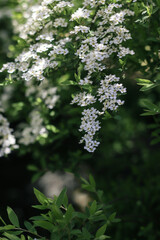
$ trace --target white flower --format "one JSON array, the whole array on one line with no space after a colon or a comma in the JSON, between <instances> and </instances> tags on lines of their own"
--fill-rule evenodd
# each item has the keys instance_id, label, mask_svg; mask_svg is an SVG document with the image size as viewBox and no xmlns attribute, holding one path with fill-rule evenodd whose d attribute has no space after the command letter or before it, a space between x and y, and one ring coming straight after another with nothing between
<instances>
[{"instance_id":1,"label":"white flower","mask_svg":"<svg viewBox=\"0 0 160 240\"><path fill-rule=\"evenodd\" d=\"M53 10L60 13L64 10L64 8L68 7L66 8L70 8L74 6L73 3L62 1L61 1L55 6L54 6Z\"/></svg>"},{"instance_id":2,"label":"white flower","mask_svg":"<svg viewBox=\"0 0 160 240\"><path fill-rule=\"evenodd\" d=\"M38 44L36 44L37 50L36 48L37 53L45 52L49 49L52 48L52 44L42 43Z\"/></svg>"},{"instance_id":3,"label":"white flower","mask_svg":"<svg viewBox=\"0 0 160 240\"><path fill-rule=\"evenodd\" d=\"M126 90L123 86L122 84L114 83L119 81L119 78L114 75L107 75L103 81L102 79L100 83L101 87L98 90L99 101L102 102L104 106L102 110L105 112L108 109L113 111L117 109L119 105L121 105L125 102L123 101L122 101L117 98L119 93L123 94L124 92L125 94Z\"/></svg>"},{"instance_id":4,"label":"white flower","mask_svg":"<svg viewBox=\"0 0 160 240\"><path fill-rule=\"evenodd\" d=\"M43 34L39 35L36 39L38 41L39 40L43 40L51 42L54 40L53 35L53 33L51 32L50 32Z\"/></svg>"},{"instance_id":5,"label":"white flower","mask_svg":"<svg viewBox=\"0 0 160 240\"><path fill-rule=\"evenodd\" d=\"M16 140L13 134L12 135L13 130L9 127L9 123L7 119L0 113L0 143L1 147L0 152L0 157L2 157L6 155L11 153L11 151L18 148L18 145L16 144Z\"/></svg>"},{"instance_id":6,"label":"white flower","mask_svg":"<svg viewBox=\"0 0 160 240\"><path fill-rule=\"evenodd\" d=\"M85 109L82 113L83 117L80 119L82 120L79 131L84 131L85 133L84 138L83 136L80 142L81 143L85 142L85 149L90 152L94 152L96 148L99 144L100 143L95 140L93 140L93 138L96 133L100 128L100 122L97 120L96 120L98 116L100 113L99 111L92 107L91 109Z\"/></svg>"},{"instance_id":7,"label":"white flower","mask_svg":"<svg viewBox=\"0 0 160 240\"><path fill-rule=\"evenodd\" d=\"M20 135L19 143L26 145L28 145L35 142L38 136L40 136L48 133L46 129L43 125L43 120L39 112L36 109L31 112L29 118L30 116L30 122L27 126L27 124L23 125L23 128L21 125L22 130Z\"/></svg>"},{"instance_id":8,"label":"white flower","mask_svg":"<svg viewBox=\"0 0 160 240\"><path fill-rule=\"evenodd\" d=\"M90 28L85 26L81 26L83 25L79 26L75 26L74 28L74 31L71 31L71 34L77 34L79 32L85 33L89 32Z\"/></svg>"},{"instance_id":9,"label":"white flower","mask_svg":"<svg viewBox=\"0 0 160 240\"><path fill-rule=\"evenodd\" d=\"M80 85L86 85L94 83L90 80L91 76L89 75L87 76L83 79L80 79L79 84Z\"/></svg>"},{"instance_id":10,"label":"white flower","mask_svg":"<svg viewBox=\"0 0 160 240\"><path fill-rule=\"evenodd\" d=\"M76 95L75 96L72 101L71 104L77 103L77 105L82 106L86 106L92 104L96 102L96 98L90 94L86 92L82 92L84 93L80 93Z\"/></svg>"},{"instance_id":11,"label":"white flower","mask_svg":"<svg viewBox=\"0 0 160 240\"><path fill-rule=\"evenodd\" d=\"M91 11L88 10L83 8L79 8L76 12L72 14L71 19L71 21L81 18L85 18L85 19L89 18Z\"/></svg>"},{"instance_id":12,"label":"white flower","mask_svg":"<svg viewBox=\"0 0 160 240\"><path fill-rule=\"evenodd\" d=\"M3 66L0 70L0 72L2 72L6 70L7 70L8 73L14 73L16 71L17 67L15 63L11 62L10 62L6 64L3 64Z\"/></svg>"},{"instance_id":13,"label":"white flower","mask_svg":"<svg viewBox=\"0 0 160 240\"><path fill-rule=\"evenodd\" d=\"M66 22L64 18L56 18L54 21L53 25L55 28L62 27L67 27L68 23Z\"/></svg>"}]
</instances>

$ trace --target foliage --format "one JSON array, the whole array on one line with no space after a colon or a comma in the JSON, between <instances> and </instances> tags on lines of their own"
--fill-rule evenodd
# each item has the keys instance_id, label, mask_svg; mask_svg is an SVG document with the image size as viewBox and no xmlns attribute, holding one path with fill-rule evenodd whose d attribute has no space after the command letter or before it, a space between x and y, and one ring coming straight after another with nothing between
<instances>
[{"instance_id":1,"label":"foliage","mask_svg":"<svg viewBox=\"0 0 160 240\"><path fill-rule=\"evenodd\" d=\"M116 218L116 213L110 213L110 207L112 206L106 205L103 201L103 192L100 190L96 190L96 186L94 178L90 174L89 181L82 178L83 183L82 188L92 193L94 200L92 200L86 208L84 212L75 211L72 205L68 203L68 197L67 199L66 189L63 189L59 196L55 197L52 199L45 197L45 195L38 190L34 188L34 192L39 204L34 206L33 207L44 212L37 216L30 217L30 221L25 221L24 224L25 228L21 227L17 216L13 210L9 207L7 208L8 216L11 224L6 224L2 218L0 218L1 222L5 225L0 227L0 232L4 235L0 239L22 240L26 239L30 240L37 239L42 240L63 239L70 240L74 239L81 240L92 239L97 240L101 240L111 238L106 235L106 230L110 224L115 222L119 222L119 218Z\"/></svg>"},{"instance_id":2,"label":"foliage","mask_svg":"<svg viewBox=\"0 0 160 240\"><path fill-rule=\"evenodd\" d=\"M160 71L159 64L159 46L158 46L160 41L159 34L160 34L158 25L160 8L160 2L158 1L152 1L150 5L149 4L147 5L143 4L145 10L142 12L144 15L141 20L141 22L145 28L147 28L151 31L149 35L148 36L147 41L145 47L146 53L143 60L142 67L140 68L143 72L143 76L147 77L147 79L137 79L138 85L142 86L140 90L141 91L146 93L145 97L140 101L141 106L145 108L144 111L146 111L140 115L145 116L153 116L154 118L154 122L156 122L149 125L149 127L154 130L152 130L152 134L153 140L152 138L151 144L155 144L160 142L159 130L160 126L159 119L160 107L159 98L156 97L157 94L159 94L160 76L159 69ZM149 92L150 90L150 94L146 94Z\"/></svg>"},{"instance_id":3,"label":"foliage","mask_svg":"<svg viewBox=\"0 0 160 240\"><path fill-rule=\"evenodd\" d=\"M126 100L127 104L121 112L121 117L117 116L118 122L118 126L109 121L107 125L105 134L107 134L104 147L101 148L101 152L95 159L104 159L96 168L97 180L103 189L105 188L108 193L106 193L106 199L108 199L114 204L114 208L117 209L122 219L123 224L113 229L114 239L121 239L123 234L123 239L158 239L160 235L157 218L159 218L159 169L159 162L160 156L158 144L153 146L151 144L158 143L159 139L157 138L159 131L159 81L159 23L160 10L158 1L139 1L136 8L137 12L134 21L130 23L130 31L134 40L132 43L132 48L135 52L135 55L127 61L125 68L125 73L128 77L127 90L128 88L128 96ZM147 118L139 117L140 114L149 114L151 113L156 114ZM135 85L135 78L141 87L141 92ZM142 113L142 109L138 108L138 105L146 109L145 113ZM107 185L103 182L103 174L106 174L105 181ZM153 12L150 14L146 12L148 8ZM117 135L112 137L113 132ZM108 150L106 155L105 146ZM154 139L151 141L151 136ZM110 147L113 150L109 151Z\"/></svg>"}]
</instances>

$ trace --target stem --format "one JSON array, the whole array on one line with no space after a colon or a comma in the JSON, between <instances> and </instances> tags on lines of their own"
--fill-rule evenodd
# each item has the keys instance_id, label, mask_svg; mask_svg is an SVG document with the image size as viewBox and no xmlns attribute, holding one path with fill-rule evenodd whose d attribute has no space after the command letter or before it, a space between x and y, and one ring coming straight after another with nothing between
<instances>
[{"instance_id":1,"label":"stem","mask_svg":"<svg viewBox=\"0 0 160 240\"><path fill-rule=\"evenodd\" d=\"M67 208L66 208L62 206L60 206L60 208L66 211L67 211Z\"/></svg>"},{"instance_id":2,"label":"stem","mask_svg":"<svg viewBox=\"0 0 160 240\"><path fill-rule=\"evenodd\" d=\"M33 235L39 238L43 238L43 237L36 233L31 232L28 230L21 228L14 228L16 229L12 229L15 230L22 231L29 234ZM45 239L48 240L50 239Z\"/></svg>"},{"instance_id":3,"label":"stem","mask_svg":"<svg viewBox=\"0 0 160 240\"><path fill-rule=\"evenodd\" d=\"M0 219L5 226L7 225L2 218L1 216Z\"/></svg>"}]
</instances>

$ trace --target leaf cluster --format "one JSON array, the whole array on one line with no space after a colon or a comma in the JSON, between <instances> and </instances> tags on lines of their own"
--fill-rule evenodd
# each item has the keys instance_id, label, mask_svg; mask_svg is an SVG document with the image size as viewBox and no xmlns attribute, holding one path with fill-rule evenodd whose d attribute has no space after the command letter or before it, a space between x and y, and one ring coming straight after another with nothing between
<instances>
[{"instance_id":1,"label":"leaf cluster","mask_svg":"<svg viewBox=\"0 0 160 240\"><path fill-rule=\"evenodd\" d=\"M24 222L24 227L21 227L17 216L15 212L9 207L7 209L8 217L10 221L10 224L6 224L2 218L0 218L3 225L0 228L0 233L2 234L0 238L2 240L36 240L50 240L54 239L59 240L85 240L87 239L102 240L110 238L106 233L108 226L113 222L119 222L119 218L116 218L116 213L110 213L110 205L106 206L103 202L103 192L99 190L96 190L96 184L94 179L91 174L88 181L82 178L82 189L86 190L94 194L93 196L93 200L89 203L84 212L76 211L72 205L73 204L68 203L67 190L63 189L59 195L60 196L54 196L53 199L47 197L37 189L34 189L34 193L39 203L38 205L34 205L33 207L41 211L40 215L31 217L29 220Z\"/></svg>"}]
</instances>

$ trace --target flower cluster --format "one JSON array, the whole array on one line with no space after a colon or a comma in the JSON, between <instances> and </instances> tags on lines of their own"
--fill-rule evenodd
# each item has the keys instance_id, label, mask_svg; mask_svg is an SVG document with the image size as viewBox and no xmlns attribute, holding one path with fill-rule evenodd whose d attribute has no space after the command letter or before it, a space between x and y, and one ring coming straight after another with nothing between
<instances>
[{"instance_id":1,"label":"flower cluster","mask_svg":"<svg viewBox=\"0 0 160 240\"><path fill-rule=\"evenodd\" d=\"M31 83L37 80L43 83L37 92L37 97L41 98L49 109L52 109L58 99L53 81L50 87L46 74L50 71L60 71L60 66L66 73L75 58L78 63L74 70L76 71L80 64L82 68L76 83L82 91L75 94L71 104L75 103L83 108L80 130L84 135L80 141L85 143L85 149L92 153L100 143L95 138L100 128L100 121L96 120L107 110L112 111L116 111L118 107L125 102L119 99L119 95L125 93L126 89L119 82L120 78L115 76L111 70L117 67L113 64L112 69L106 68L112 57L118 60L129 54L133 56L134 52L125 46L127 40L132 39L129 30L125 28L126 18L131 16L135 13L127 9L117 0L116 3L111 3L104 0L82 0L82 5L76 10L74 4L70 1L51 0L35 1L33 5L30 0L25 4L20 0L22 7L16 10L23 13L24 23L20 24L15 20L14 22L15 32L19 32L19 36L27 43L26 48L16 57L15 61L3 65L1 72L5 70L13 76L19 76L26 81L29 87L26 91L26 97L34 92L34 87ZM30 129L26 128L23 132L27 139L31 139L31 135L37 136L38 132L41 133L42 128L42 121L40 121L35 133ZM31 125L34 125L35 121L38 117L37 112L33 111ZM32 140L24 140L23 142L32 142ZM43 86L48 86L48 89Z\"/></svg>"},{"instance_id":2,"label":"flower cluster","mask_svg":"<svg viewBox=\"0 0 160 240\"><path fill-rule=\"evenodd\" d=\"M92 104L96 102L96 98L90 94L86 92L82 92L84 93L80 93L75 96L71 103L72 104L77 103L77 105L82 106L86 106Z\"/></svg>"},{"instance_id":3,"label":"flower cluster","mask_svg":"<svg viewBox=\"0 0 160 240\"><path fill-rule=\"evenodd\" d=\"M10 128L8 120L0 113L0 143L1 147L0 152L0 157L4 156L10 153L13 149L17 149L18 147L17 143L16 145L16 140L13 134L12 135L13 130Z\"/></svg>"},{"instance_id":4,"label":"flower cluster","mask_svg":"<svg viewBox=\"0 0 160 240\"><path fill-rule=\"evenodd\" d=\"M95 13L90 24L86 20L86 25L79 25L74 27L74 31L70 33L77 35L76 40L79 41L79 47L75 54L80 60L84 68L85 73L84 77L80 79L78 83L82 90L81 92L75 95L71 103L75 103L82 107L92 105L94 104L95 106L87 109L83 110L82 115L80 131L86 132L80 143L84 142L85 146L84 148L90 152L93 152L99 144L99 142L93 139L100 128L100 122L95 120L107 110L112 111L116 111L118 107L125 102L118 98L119 95L125 93L126 91L122 84L116 83L121 79L112 74L108 75L105 73L107 72L106 63L109 62L112 55L120 59L129 54L134 55L133 51L123 45L127 40L131 39L131 35L125 25L125 18L134 14L132 11L123 8L122 4L112 3L105 5L106 1L86 0L83 3L83 8L79 8L72 16L71 20L77 21L77 19L84 18L85 20L87 13L91 18L91 9L96 9ZM95 103L103 103L102 108L96 109ZM86 86L91 86L88 89L92 92L88 93L85 90ZM97 84L96 76L102 79ZM83 92L83 85L85 87Z\"/></svg>"},{"instance_id":5,"label":"flower cluster","mask_svg":"<svg viewBox=\"0 0 160 240\"><path fill-rule=\"evenodd\" d=\"M72 14L71 19L71 21L80 19L81 18L85 18L85 19L89 18L89 17L91 13L91 11L83 8L79 8L76 12Z\"/></svg>"},{"instance_id":6,"label":"flower cluster","mask_svg":"<svg viewBox=\"0 0 160 240\"><path fill-rule=\"evenodd\" d=\"M51 85L49 81L46 79L40 83L41 84L37 86L35 85L33 80L25 82L26 89L25 94L27 98L34 95L34 98L36 99L40 98L48 109L52 109L54 108L56 104L59 99L59 95L57 95L57 88Z\"/></svg>"},{"instance_id":7,"label":"flower cluster","mask_svg":"<svg viewBox=\"0 0 160 240\"><path fill-rule=\"evenodd\" d=\"M100 87L98 90L99 101L104 103L102 104L104 105L102 110L105 112L108 109L113 111L117 109L120 104L121 106L124 102L117 98L118 97L118 93L120 93L122 94L126 92L126 90L123 86L122 84L114 83L119 81L119 78L114 75L109 75L104 77L106 78L100 82Z\"/></svg>"},{"instance_id":8,"label":"flower cluster","mask_svg":"<svg viewBox=\"0 0 160 240\"><path fill-rule=\"evenodd\" d=\"M89 152L94 152L96 148L96 147L101 143L97 141L93 139L93 138L95 134L100 128L100 123L97 119L97 118L100 113L99 111L92 107L91 109L85 109L82 113L83 117L80 119L82 120L79 131L84 131L85 133L84 138L83 136L80 142L81 143L85 142L85 146L84 148Z\"/></svg>"},{"instance_id":9,"label":"flower cluster","mask_svg":"<svg viewBox=\"0 0 160 240\"><path fill-rule=\"evenodd\" d=\"M43 119L40 114L37 110L34 110L30 113L29 117L30 121L29 124L21 124L19 127L23 129L19 132L19 135L17 132L19 139L19 143L26 145L27 145L31 144L35 142L37 138L38 137L42 135L47 134L47 130L43 124Z\"/></svg>"}]
</instances>

